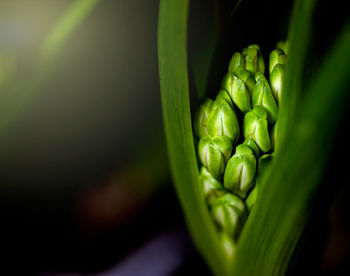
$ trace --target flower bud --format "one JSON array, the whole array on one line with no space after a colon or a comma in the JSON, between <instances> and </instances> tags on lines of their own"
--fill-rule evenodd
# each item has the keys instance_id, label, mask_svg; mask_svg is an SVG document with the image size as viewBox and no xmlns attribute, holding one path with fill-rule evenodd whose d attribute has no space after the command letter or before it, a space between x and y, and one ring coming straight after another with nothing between
<instances>
[{"instance_id":1,"label":"flower bud","mask_svg":"<svg viewBox=\"0 0 350 276\"><path fill-rule=\"evenodd\" d=\"M241 68L237 70L236 74L240 79L244 81L244 82L248 88L248 89L251 94L256 83L254 78L250 72L242 68Z\"/></svg>"},{"instance_id":2,"label":"flower bud","mask_svg":"<svg viewBox=\"0 0 350 276\"><path fill-rule=\"evenodd\" d=\"M196 112L194 120L194 130L198 138L201 138L207 135L208 135L207 124L208 119L211 109L213 102L212 100L208 98L201 104L199 108Z\"/></svg>"},{"instance_id":3,"label":"flower bud","mask_svg":"<svg viewBox=\"0 0 350 276\"><path fill-rule=\"evenodd\" d=\"M259 157L259 150L256 144L252 139L249 138L244 140L243 145L245 145L249 147L253 152L256 159L260 158Z\"/></svg>"},{"instance_id":4,"label":"flower bud","mask_svg":"<svg viewBox=\"0 0 350 276\"><path fill-rule=\"evenodd\" d=\"M208 133L213 136L225 136L231 139L235 143L239 136L239 126L237 118L235 113L231 105L227 101L220 97L214 101L208 120L207 125Z\"/></svg>"},{"instance_id":5,"label":"flower bud","mask_svg":"<svg viewBox=\"0 0 350 276\"><path fill-rule=\"evenodd\" d=\"M256 159L252 150L247 146L242 144L238 146L237 145L235 154L231 157L227 164L224 176L224 187L240 197L245 198L247 193L254 184L256 169Z\"/></svg>"},{"instance_id":6,"label":"flower bud","mask_svg":"<svg viewBox=\"0 0 350 276\"><path fill-rule=\"evenodd\" d=\"M257 105L249 112L245 116L243 122L243 133L245 139L250 138L256 143L261 152L268 152L271 148L271 143L268 130L268 115L266 110L262 105Z\"/></svg>"},{"instance_id":7,"label":"flower bud","mask_svg":"<svg viewBox=\"0 0 350 276\"><path fill-rule=\"evenodd\" d=\"M274 50L270 53L269 60L269 73L271 74L273 69L276 64L280 64L285 65L287 60L287 56L284 51L278 48Z\"/></svg>"},{"instance_id":8,"label":"flower bud","mask_svg":"<svg viewBox=\"0 0 350 276\"><path fill-rule=\"evenodd\" d=\"M212 208L212 214L215 220L222 229L230 236L234 238L237 238L243 227L247 216L247 211L244 202L238 197L229 193L219 198L213 203Z\"/></svg>"},{"instance_id":9,"label":"flower bud","mask_svg":"<svg viewBox=\"0 0 350 276\"><path fill-rule=\"evenodd\" d=\"M198 147L200 160L201 162L215 178L219 178L224 172L225 168L227 162L230 157L233 147L233 141L229 138L225 136L217 136L213 137L209 135L202 137L199 142Z\"/></svg>"},{"instance_id":10,"label":"flower bud","mask_svg":"<svg viewBox=\"0 0 350 276\"><path fill-rule=\"evenodd\" d=\"M233 73L230 73L226 74L223 81L222 88L226 90L230 96L234 104L238 107L240 111L244 113L248 112L251 108L251 97L248 89L244 82L244 81L239 78Z\"/></svg>"},{"instance_id":11,"label":"flower bud","mask_svg":"<svg viewBox=\"0 0 350 276\"><path fill-rule=\"evenodd\" d=\"M260 51L260 47L255 44L251 44L253 45L250 45L242 51L242 56L244 60L245 64L245 69L249 71L250 73L254 75L258 72L261 72L263 75L265 71L265 66L264 61L262 55Z\"/></svg>"},{"instance_id":12,"label":"flower bud","mask_svg":"<svg viewBox=\"0 0 350 276\"><path fill-rule=\"evenodd\" d=\"M238 69L243 68L244 68L244 62L243 58L239 52L235 52L237 53L234 53L229 63L228 70L228 72L232 72L233 73L237 72Z\"/></svg>"},{"instance_id":13,"label":"flower bud","mask_svg":"<svg viewBox=\"0 0 350 276\"><path fill-rule=\"evenodd\" d=\"M269 84L264 75L259 72L256 75L256 80L257 82L253 90L252 95L252 103L253 107L257 106L258 105L262 105L266 110L268 114L268 119L270 124L274 123L277 119L278 113L278 109Z\"/></svg>"},{"instance_id":14,"label":"flower bud","mask_svg":"<svg viewBox=\"0 0 350 276\"><path fill-rule=\"evenodd\" d=\"M224 188L222 184L216 179L213 176L206 168L206 167L202 166L200 172L200 177L202 185L203 190L206 197L209 205L212 205L215 200L220 197L226 194L227 192Z\"/></svg>"},{"instance_id":15,"label":"flower bud","mask_svg":"<svg viewBox=\"0 0 350 276\"><path fill-rule=\"evenodd\" d=\"M222 89L220 89L215 99L218 103L219 102L222 100L228 103L232 108L233 110L233 103L227 91Z\"/></svg>"},{"instance_id":16,"label":"flower bud","mask_svg":"<svg viewBox=\"0 0 350 276\"><path fill-rule=\"evenodd\" d=\"M283 81L285 69L285 65L280 64L276 64L273 69L270 75L270 79L271 87L274 97L276 100L278 104L280 104L282 93Z\"/></svg>"},{"instance_id":17,"label":"flower bud","mask_svg":"<svg viewBox=\"0 0 350 276\"><path fill-rule=\"evenodd\" d=\"M284 53L288 55L288 51L289 45L288 41L279 41L277 44L276 48L278 48L282 50L283 52L284 50Z\"/></svg>"}]
</instances>

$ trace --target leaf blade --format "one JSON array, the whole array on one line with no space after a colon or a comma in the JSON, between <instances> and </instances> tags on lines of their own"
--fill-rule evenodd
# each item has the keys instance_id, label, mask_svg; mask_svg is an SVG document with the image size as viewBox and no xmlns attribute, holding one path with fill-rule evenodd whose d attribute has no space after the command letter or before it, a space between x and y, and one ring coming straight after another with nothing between
<instances>
[{"instance_id":1,"label":"leaf blade","mask_svg":"<svg viewBox=\"0 0 350 276\"><path fill-rule=\"evenodd\" d=\"M286 67L285 78L283 86L283 92L281 100L280 111L279 115L280 125L278 132L278 143L280 146L276 148L280 149L287 140L295 121L297 110L301 100L303 71L304 67L305 59L310 41L310 37L312 25L312 15L315 4L315 0L305 1L295 0L288 35L289 46L288 61Z\"/></svg>"},{"instance_id":2,"label":"leaf blade","mask_svg":"<svg viewBox=\"0 0 350 276\"><path fill-rule=\"evenodd\" d=\"M269 171L262 186L261 193L264 197L259 197L256 205L251 214L242 234L242 239L239 244L238 253L233 265L233 273L240 275L284 275L287 270L290 259L310 214L311 205L330 151L333 134L340 120L341 115L347 102L344 98L349 98L346 92L349 85L350 58L347 54L350 44L350 29L346 29L338 42L330 52L321 69L311 85L306 97L300 108L300 114L293 130L288 147L285 148ZM240 265L243 261L245 266Z\"/></svg>"},{"instance_id":3,"label":"leaf blade","mask_svg":"<svg viewBox=\"0 0 350 276\"><path fill-rule=\"evenodd\" d=\"M217 275L227 275L227 262L220 245L218 236L214 225L210 217L205 204L203 193L200 189L199 176L191 124L187 62L187 20L189 0L160 0L158 28L158 55L161 95L164 123L167 140L170 164L177 194L179 198L184 211L186 220L193 238L197 246L210 266Z\"/></svg>"}]
</instances>

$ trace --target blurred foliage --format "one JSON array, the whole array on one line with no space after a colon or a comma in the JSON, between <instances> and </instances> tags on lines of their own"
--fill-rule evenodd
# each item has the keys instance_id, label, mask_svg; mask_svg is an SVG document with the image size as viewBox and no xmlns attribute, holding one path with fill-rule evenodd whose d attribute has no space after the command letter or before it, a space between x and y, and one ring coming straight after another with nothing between
<instances>
[{"instance_id":1,"label":"blurred foliage","mask_svg":"<svg viewBox=\"0 0 350 276\"><path fill-rule=\"evenodd\" d=\"M2 95L1 108L0 129L0 133L13 122L14 118L20 114L28 103L32 100L34 96L38 94L44 84L44 82L48 80L61 51L63 47L67 42L69 38L85 19L100 1L101 0L75 0L68 6L66 10L43 42L40 50L37 64L35 69L31 72L30 76L17 81L10 83L6 78L10 77L11 71L2 77L7 84Z\"/></svg>"}]
</instances>

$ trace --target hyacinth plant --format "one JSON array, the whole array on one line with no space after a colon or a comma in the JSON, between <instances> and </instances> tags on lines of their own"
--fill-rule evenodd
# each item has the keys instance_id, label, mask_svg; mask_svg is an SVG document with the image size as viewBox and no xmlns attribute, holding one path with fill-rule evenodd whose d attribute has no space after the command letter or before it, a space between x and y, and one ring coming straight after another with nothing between
<instances>
[{"instance_id":1,"label":"hyacinth plant","mask_svg":"<svg viewBox=\"0 0 350 276\"><path fill-rule=\"evenodd\" d=\"M159 9L158 48L159 68L163 113L171 168L176 189L190 232L197 247L215 275L286 275L292 264L292 257L311 214L311 210L318 190L339 120L345 107L346 88L348 84L350 64L347 52L350 47L350 31L347 27L340 34L334 45L329 49L316 73L306 88L302 84L303 77L307 70L303 62L308 53L309 39L312 28L312 16L316 2L296 0L293 6L287 37L288 44L279 43L272 51L266 65L257 45L251 44L240 52L232 53L232 60L227 60L228 70L217 90L215 98L202 100L196 114L191 113L189 91L187 40L188 0L161 0Z\"/></svg>"}]
</instances>

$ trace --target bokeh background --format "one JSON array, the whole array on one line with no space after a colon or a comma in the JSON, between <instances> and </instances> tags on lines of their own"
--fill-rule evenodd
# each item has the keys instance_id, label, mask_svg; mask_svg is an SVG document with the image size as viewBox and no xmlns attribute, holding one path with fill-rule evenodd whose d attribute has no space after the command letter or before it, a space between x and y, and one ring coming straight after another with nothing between
<instances>
[{"instance_id":1,"label":"bokeh background","mask_svg":"<svg viewBox=\"0 0 350 276\"><path fill-rule=\"evenodd\" d=\"M186 275L192 273L210 275L208 268L196 251L187 232L182 213L171 180L163 131L157 61L157 27L158 1L127 0L100 0L61 45L57 43L52 46L60 48L52 61L45 59L45 44L60 20L76 1L64 0L1 0L0 6L0 240L2 253L0 275ZM214 95L232 52L237 51L251 43L260 43L265 58L278 40L285 39L292 1L245 1L235 10L238 1L191 1L189 29L190 68L197 66L198 53L208 53L214 56L207 84L207 95ZM349 188L339 184L323 208L324 217L317 213L309 231L318 234L305 240L306 248L299 261L299 268L308 263L309 269L329 276L343 269L349 257L349 220L344 197ZM342 26L348 18L340 3L329 8L322 0L315 21L318 27L313 36L321 42L308 62L311 75L336 35L331 32L320 32ZM333 168L338 165L335 154L329 165L329 180ZM195 82L191 80L191 99L195 102ZM308 253L317 256L309 261ZM209 36L212 44L205 44ZM322 231L316 231L322 225Z\"/></svg>"}]
</instances>

